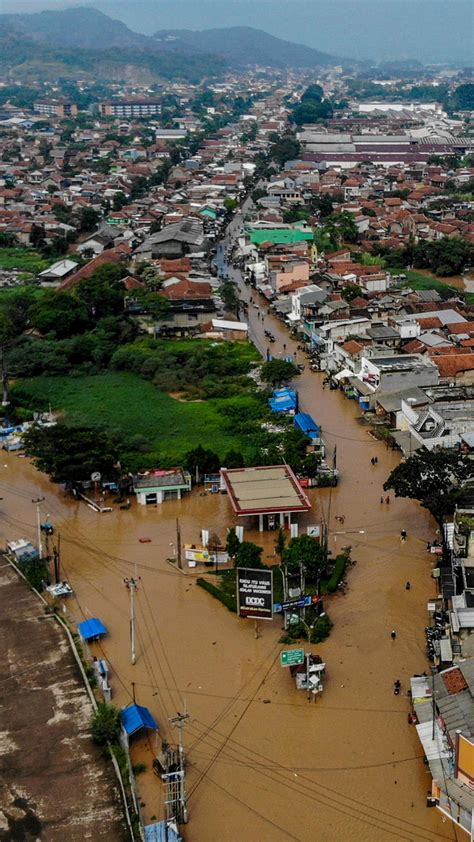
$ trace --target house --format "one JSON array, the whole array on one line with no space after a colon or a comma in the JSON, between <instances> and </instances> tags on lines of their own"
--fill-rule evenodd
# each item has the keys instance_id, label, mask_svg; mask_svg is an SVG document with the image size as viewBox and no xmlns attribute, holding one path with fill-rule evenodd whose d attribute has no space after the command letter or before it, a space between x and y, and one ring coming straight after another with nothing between
<instances>
[{"instance_id":1,"label":"house","mask_svg":"<svg viewBox=\"0 0 474 842\"><path fill-rule=\"evenodd\" d=\"M160 321L157 330L160 334L175 334L184 335L188 333L197 333L202 325L209 323L212 317L216 315L216 305L213 297L211 285L206 282L190 280L190 278L180 274L165 278L160 291L163 296L168 299L170 307L169 311Z\"/></svg>"},{"instance_id":2,"label":"house","mask_svg":"<svg viewBox=\"0 0 474 842\"><path fill-rule=\"evenodd\" d=\"M205 251L207 247L207 242L205 238L203 224L201 220L190 217L186 217L180 221L163 227L160 231L148 237L134 252L134 259L147 260L163 257L170 259L179 259L190 253Z\"/></svg>"},{"instance_id":3,"label":"house","mask_svg":"<svg viewBox=\"0 0 474 842\"><path fill-rule=\"evenodd\" d=\"M432 778L431 794L428 798L427 806L436 806L456 827L460 827L470 835L474 816L474 700L474 658L467 658L432 676L415 676L411 678L411 695L417 733L429 767ZM453 658L449 638L441 638L440 649L447 662ZM472 615L472 606L468 610Z\"/></svg>"},{"instance_id":4,"label":"house","mask_svg":"<svg viewBox=\"0 0 474 842\"><path fill-rule=\"evenodd\" d=\"M474 385L474 354L466 351L471 350L467 348L465 353L451 354L435 354L432 358L439 371L440 381L454 385Z\"/></svg>"},{"instance_id":5,"label":"house","mask_svg":"<svg viewBox=\"0 0 474 842\"><path fill-rule=\"evenodd\" d=\"M388 353L383 356L362 356L359 377L369 388L372 392L379 391L386 393L401 390L415 386L424 387L437 385L439 381L439 371L434 362L419 354L405 355L392 355Z\"/></svg>"},{"instance_id":6,"label":"house","mask_svg":"<svg viewBox=\"0 0 474 842\"><path fill-rule=\"evenodd\" d=\"M248 324L243 322L219 319L212 319L211 324L211 329L213 333L217 333L224 339L228 341L244 341L248 339Z\"/></svg>"},{"instance_id":7,"label":"house","mask_svg":"<svg viewBox=\"0 0 474 842\"><path fill-rule=\"evenodd\" d=\"M40 284L43 287L56 287L69 276L74 272L78 265L78 263L68 259L63 259L53 264L39 274Z\"/></svg>"},{"instance_id":8,"label":"house","mask_svg":"<svg viewBox=\"0 0 474 842\"><path fill-rule=\"evenodd\" d=\"M137 502L141 505L161 505L165 500L174 499L181 499L183 493L191 490L191 477L189 473L181 468L174 468L166 470L155 470L133 476L133 489L137 498Z\"/></svg>"},{"instance_id":9,"label":"house","mask_svg":"<svg viewBox=\"0 0 474 842\"><path fill-rule=\"evenodd\" d=\"M130 249L125 243L121 243L113 249L106 250L91 260L77 271L70 275L62 282L58 288L61 291L66 291L72 289L82 280L89 277L101 266L108 263L114 263L118 264L127 262L130 256Z\"/></svg>"}]
</instances>

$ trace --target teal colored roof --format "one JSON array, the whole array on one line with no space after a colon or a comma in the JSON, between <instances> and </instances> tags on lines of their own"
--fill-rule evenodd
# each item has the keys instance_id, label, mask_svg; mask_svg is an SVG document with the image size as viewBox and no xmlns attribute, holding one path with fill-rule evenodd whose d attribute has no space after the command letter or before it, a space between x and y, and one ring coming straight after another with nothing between
<instances>
[{"instance_id":1,"label":"teal colored roof","mask_svg":"<svg viewBox=\"0 0 474 842\"><path fill-rule=\"evenodd\" d=\"M296 229L290 229L282 228L280 229L263 229L253 230L249 230L250 243L258 245L264 242L270 242L276 244L280 244L293 243L303 241L313 241L313 231L304 231Z\"/></svg>"}]
</instances>

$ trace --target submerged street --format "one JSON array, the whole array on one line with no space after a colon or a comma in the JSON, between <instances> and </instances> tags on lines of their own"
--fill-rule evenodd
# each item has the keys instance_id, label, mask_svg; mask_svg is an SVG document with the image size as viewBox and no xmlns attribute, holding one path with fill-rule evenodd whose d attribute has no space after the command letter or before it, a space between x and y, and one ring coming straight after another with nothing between
<instances>
[{"instance_id":1,"label":"submerged street","mask_svg":"<svg viewBox=\"0 0 474 842\"><path fill-rule=\"evenodd\" d=\"M168 720L186 708L190 716L183 736L188 760L189 823L183 831L187 842L251 840L257 842L349 840L355 842L456 839L454 828L424 804L430 781L414 726L407 723L409 677L429 669L423 645L428 601L436 591L425 546L435 530L426 511L407 499L380 504L382 485L400 456L370 437L367 428L358 422L359 408L340 393L322 389L322 375L306 368L296 383L302 408L320 424L330 454L336 445L340 482L338 488L308 491L314 509L301 518L300 525L329 521L329 546L333 553L350 544L358 564L348 572L349 591L324 602L335 627L328 641L311 649L321 654L327 665L324 695L310 704L279 663L281 620L260 624L259 638L255 640L253 622L240 621L195 584L196 572L178 573L165 560L173 555L178 517L183 542L198 542L201 527L217 532L222 537L235 520L226 496L193 494L179 501L99 515L68 497L15 453L2 455L0 529L3 542L19 537L36 538L34 497L45 496L43 505L61 536L62 573L76 592L64 606L71 623L98 616L110 631L101 645L93 644L92 652L109 660L114 704L122 707L133 699L149 707L159 723L161 737L175 743L178 737ZM252 338L265 355L264 329L270 328L276 339L270 350L274 356L297 351L284 326L268 312L263 297L248 313ZM138 779L145 817L160 816L163 787L151 770L155 738L132 747L133 762L145 761L148 771ZM130 664L129 625L129 596L122 579L141 576L137 598L137 664ZM244 537L264 545L264 561L273 558L275 533L259 534L249 520ZM395 697L392 690L394 680L401 679L402 695ZM400 543L400 529L407 530L408 541Z\"/></svg>"}]
</instances>

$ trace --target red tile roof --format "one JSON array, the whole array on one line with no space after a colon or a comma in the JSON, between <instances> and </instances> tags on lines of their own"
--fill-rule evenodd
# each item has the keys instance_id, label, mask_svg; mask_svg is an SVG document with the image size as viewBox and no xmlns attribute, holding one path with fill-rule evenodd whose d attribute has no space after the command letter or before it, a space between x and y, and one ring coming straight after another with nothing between
<instances>
[{"instance_id":1,"label":"red tile roof","mask_svg":"<svg viewBox=\"0 0 474 842\"><path fill-rule=\"evenodd\" d=\"M76 286L82 280L91 276L99 267L108 263L119 263L126 260L130 253L130 248L124 243L120 243L116 248L106 250L90 261L84 266L68 278L57 288L61 291L66 291Z\"/></svg>"},{"instance_id":2,"label":"red tile roof","mask_svg":"<svg viewBox=\"0 0 474 842\"><path fill-rule=\"evenodd\" d=\"M441 377L445 378L455 376L460 373L474 370L474 354L470 353L463 353L465 354L453 355L447 354L445 355L433 356L433 362L437 365Z\"/></svg>"}]
</instances>

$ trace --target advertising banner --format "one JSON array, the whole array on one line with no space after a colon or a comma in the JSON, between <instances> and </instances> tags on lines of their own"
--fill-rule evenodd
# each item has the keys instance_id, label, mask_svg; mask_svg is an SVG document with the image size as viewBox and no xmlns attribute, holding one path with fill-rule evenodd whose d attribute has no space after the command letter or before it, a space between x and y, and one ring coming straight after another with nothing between
<instances>
[{"instance_id":1,"label":"advertising banner","mask_svg":"<svg viewBox=\"0 0 474 842\"><path fill-rule=\"evenodd\" d=\"M273 616L273 571L243 568L237 568L237 597L238 615L241 617L266 620L272 620Z\"/></svg>"}]
</instances>

